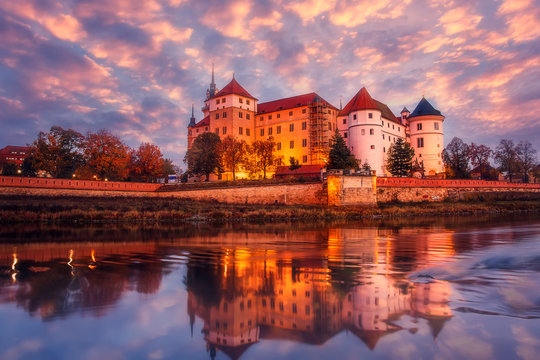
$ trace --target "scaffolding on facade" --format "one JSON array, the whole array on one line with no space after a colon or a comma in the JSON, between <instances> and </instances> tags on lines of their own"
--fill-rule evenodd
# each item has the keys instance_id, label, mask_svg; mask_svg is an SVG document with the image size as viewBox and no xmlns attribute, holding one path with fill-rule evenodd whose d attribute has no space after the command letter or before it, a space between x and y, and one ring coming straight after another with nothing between
<instances>
[{"instance_id":1,"label":"scaffolding on facade","mask_svg":"<svg viewBox=\"0 0 540 360\"><path fill-rule=\"evenodd\" d=\"M311 158L311 164L323 164L326 159L329 148L329 140L328 135L330 130L329 112L329 108L326 103L322 101L318 96L309 106L309 137L310 143L309 143Z\"/></svg>"}]
</instances>

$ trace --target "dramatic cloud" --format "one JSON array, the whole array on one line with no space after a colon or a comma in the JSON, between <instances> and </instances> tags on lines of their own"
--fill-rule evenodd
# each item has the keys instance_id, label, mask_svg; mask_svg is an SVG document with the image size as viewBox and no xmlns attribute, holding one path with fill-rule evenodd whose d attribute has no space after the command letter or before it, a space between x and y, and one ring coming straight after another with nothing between
<instances>
[{"instance_id":1,"label":"dramatic cloud","mask_svg":"<svg viewBox=\"0 0 540 360\"><path fill-rule=\"evenodd\" d=\"M504 0L493 2L458 0L389 0L385 1L307 0L288 1L220 0L115 0L25 0L0 3L0 146L31 143L39 131L58 125L83 132L106 128L122 136L131 147L145 141L154 142L180 166L186 149L186 126L194 103L198 121L202 116L200 109L210 78L211 63L215 63L217 87L222 88L234 75L245 88L262 101L314 91L335 105L346 102L364 85L376 99L388 104L396 114L404 105L412 110L424 94L445 116L446 143L454 136L495 146L502 137L531 141L540 152L540 45L540 8L535 0Z\"/></svg>"}]
</instances>

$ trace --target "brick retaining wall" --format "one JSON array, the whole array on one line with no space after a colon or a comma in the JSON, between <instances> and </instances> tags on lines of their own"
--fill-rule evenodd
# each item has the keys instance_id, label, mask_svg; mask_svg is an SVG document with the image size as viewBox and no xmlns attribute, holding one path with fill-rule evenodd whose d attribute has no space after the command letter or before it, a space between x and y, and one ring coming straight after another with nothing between
<instances>
[{"instance_id":1,"label":"brick retaining wall","mask_svg":"<svg viewBox=\"0 0 540 360\"><path fill-rule=\"evenodd\" d=\"M42 178L8 177L4 176L0 176L0 187L23 187L38 188L61 189L95 190L116 191L154 191L161 187L161 184L121 182L111 182L84 180L62 179Z\"/></svg>"}]
</instances>

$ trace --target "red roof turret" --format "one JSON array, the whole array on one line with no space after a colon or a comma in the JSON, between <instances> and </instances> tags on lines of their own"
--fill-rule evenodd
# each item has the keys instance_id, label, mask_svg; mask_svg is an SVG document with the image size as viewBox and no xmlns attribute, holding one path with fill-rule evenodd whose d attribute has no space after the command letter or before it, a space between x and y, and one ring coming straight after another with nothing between
<instances>
[{"instance_id":1,"label":"red roof turret","mask_svg":"<svg viewBox=\"0 0 540 360\"><path fill-rule=\"evenodd\" d=\"M234 77L233 78L230 83L229 83L214 96L215 97L223 96L233 94L238 95L256 100L258 100L251 95L238 83Z\"/></svg>"},{"instance_id":2,"label":"red roof turret","mask_svg":"<svg viewBox=\"0 0 540 360\"><path fill-rule=\"evenodd\" d=\"M379 108L374 100L373 100L365 87L362 87L359 92L355 95L339 113L340 116L347 115L353 111L364 110L379 110Z\"/></svg>"}]
</instances>

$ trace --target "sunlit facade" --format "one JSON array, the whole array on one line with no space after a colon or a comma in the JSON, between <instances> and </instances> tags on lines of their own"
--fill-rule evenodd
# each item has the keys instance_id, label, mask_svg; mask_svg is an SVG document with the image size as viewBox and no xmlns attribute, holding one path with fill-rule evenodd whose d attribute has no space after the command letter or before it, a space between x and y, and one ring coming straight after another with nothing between
<instances>
[{"instance_id":1,"label":"sunlit facade","mask_svg":"<svg viewBox=\"0 0 540 360\"><path fill-rule=\"evenodd\" d=\"M188 149L196 137L205 132L214 132L222 138L229 136L245 141L249 144L257 140L265 140L271 137L276 143L275 150L277 165L289 165L292 156L302 165L325 165L330 146L330 138L337 129L345 140L349 148L361 164L367 164L379 176L387 176L386 163L390 147L399 139L409 142L415 151L414 159L423 170L425 175L436 176L443 173L442 151L444 146L443 127L444 116L423 97L412 114L404 107L399 117L395 116L387 105L372 98L364 86L347 104L343 109L339 110L315 93L312 93L261 103L241 86L234 77L221 91L217 90L212 72L212 80L202 110L205 117L197 123L193 111L188 128ZM231 180L231 174L225 173L219 178Z\"/></svg>"}]
</instances>

